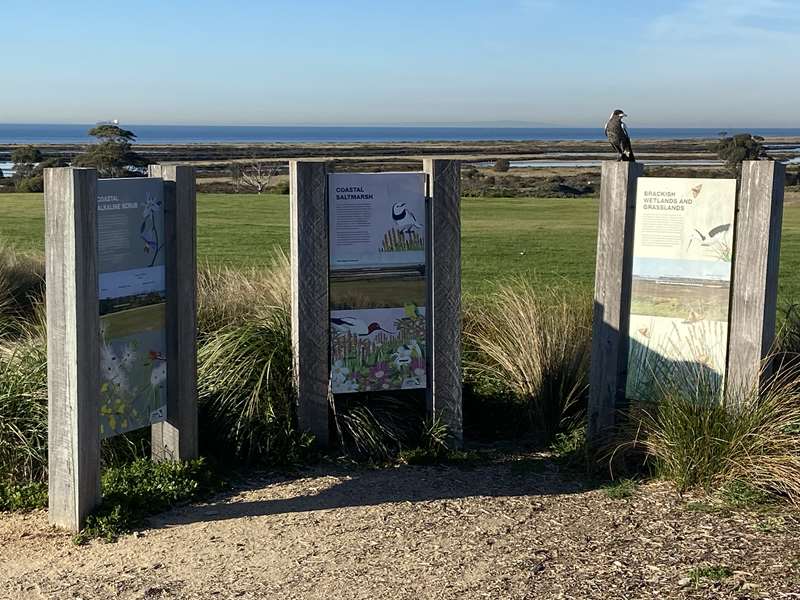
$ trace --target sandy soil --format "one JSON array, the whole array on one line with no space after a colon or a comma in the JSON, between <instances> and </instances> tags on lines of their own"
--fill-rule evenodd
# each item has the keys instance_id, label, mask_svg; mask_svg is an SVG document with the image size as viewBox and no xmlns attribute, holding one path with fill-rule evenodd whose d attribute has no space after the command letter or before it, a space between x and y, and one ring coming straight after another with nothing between
<instances>
[{"instance_id":1,"label":"sandy soil","mask_svg":"<svg viewBox=\"0 0 800 600\"><path fill-rule=\"evenodd\" d=\"M796 513L711 513L698 510L661 483L640 487L632 498L618 500L558 472L551 464L529 459L522 462L485 465L471 469L432 467L402 467L386 470L319 468L292 479L260 476L209 503L179 508L153 519L146 529L112 544L94 542L84 547L73 546L68 535L48 527L45 512L0 517L0 598L103 598L174 599L217 598L345 599L590 598L800 598L800 531ZM719 582L690 580L692 568L713 565L729 567L733 573Z\"/></svg>"}]
</instances>

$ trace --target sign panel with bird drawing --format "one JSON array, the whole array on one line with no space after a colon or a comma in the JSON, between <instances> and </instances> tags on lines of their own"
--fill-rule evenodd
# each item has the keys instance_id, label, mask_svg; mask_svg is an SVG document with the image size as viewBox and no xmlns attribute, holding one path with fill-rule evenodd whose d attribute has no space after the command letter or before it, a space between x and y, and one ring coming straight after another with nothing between
<instances>
[{"instance_id":1,"label":"sign panel with bird drawing","mask_svg":"<svg viewBox=\"0 0 800 600\"><path fill-rule=\"evenodd\" d=\"M736 180L718 179L639 178L637 182L629 336L630 340L627 397L641 400L653 399L661 386L697 387L708 386L721 393L724 380L728 337L728 318L736 189Z\"/></svg>"},{"instance_id":2,"label":"sign panel with bird drawing","mask_svg":"<svg viewBox=\"0 0 800 600\"><path fill-rule=\"evenodd\" d=\"M330 266L332 270L424 265L425 258L425 175L421 173L337 173L329 175L328 183L330 238Z\"/></svg>"},{"instance_id":3,"label":"sign panel with bird drawing","mask_svg":"<svg viewBox=\"0 0 800 600\"><path fill-rule=\"evenodd\" d=\"M330 312L331 340L331 386L333 393L347 393L397 390L402 389L421 389L427 386L425 308L409 304L402 308L386 308L351 310L336 310Z\"/></svg>"},{"instance_id":4,"label":"sign panel with bird drawing","mask_svg":"<svg viewBox=\"0 0 800 600\"><path fill-rule=\"evenodd\" d=\"M101 384L100 405L100 428L102 437L109 437L137 429L166 419L166 315L164 204L162 179L153 178L99 180L97 186L97 255L101 334L100 361Z\"/></svg>"}]
</instances>

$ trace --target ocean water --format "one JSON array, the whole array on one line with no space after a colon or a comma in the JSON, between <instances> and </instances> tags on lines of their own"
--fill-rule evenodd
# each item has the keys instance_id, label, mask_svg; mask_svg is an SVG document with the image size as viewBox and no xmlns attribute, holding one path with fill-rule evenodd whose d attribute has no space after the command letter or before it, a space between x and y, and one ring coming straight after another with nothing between
<instances>
[{"instance_id":1,"label":"ocean water","mask_svg":"<svg viewBox=\"0 0 800 600\"><path fill-rule=\"evenodd\" d=\"M138 125L125 123L121 125L135 132L140 143L161 144L288 142L294 143L335 142L385 142L527 140L604 140L605 136L602 127L592 128L460 127L328 127L306 126L242 126ZM0 124L0 144L65 144L90 142L87 132L92 126L88 124ZM634 139L685 139L716 138L723 129L731 133L744 131L769 137L800 136L800 128L638 128L628 125Z\"/></svg>"}]
</instances>

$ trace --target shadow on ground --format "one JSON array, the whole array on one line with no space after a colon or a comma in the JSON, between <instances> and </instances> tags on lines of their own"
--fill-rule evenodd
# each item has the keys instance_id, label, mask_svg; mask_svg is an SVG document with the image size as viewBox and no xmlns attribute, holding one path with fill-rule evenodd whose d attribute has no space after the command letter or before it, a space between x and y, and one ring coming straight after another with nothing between
<instances>
[{"instance_id":1,"label":"shadow on ground","mask_svg":"<svg viewBox=\"0 0 800 600\"><path fill-rule=\"evenodd\" d=\"M180 508L153 518L150 523L155 527L258 516L319 511L352 507L374 506L389 503L418 503L474 497L500 497L543 496L580 493L597 488L597 482L572 471L562 471L546 457L526 458L487 463L467 468L456 466L399 466L380 469L331 467L317 467L305 470L295 476L263 476L234 486L233 490L205 504ZM265 497L252 500L253 495Z\"/></svg>"}]
</instances>

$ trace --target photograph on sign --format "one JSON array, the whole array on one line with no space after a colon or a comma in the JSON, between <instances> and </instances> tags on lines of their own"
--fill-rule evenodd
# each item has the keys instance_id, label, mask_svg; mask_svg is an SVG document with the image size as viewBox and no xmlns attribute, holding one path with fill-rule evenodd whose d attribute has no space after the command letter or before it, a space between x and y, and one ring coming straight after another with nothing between
<instances>
[{"instance_id":1,"label":"photograph on sign","mask_svg":"<svg viewBox=\"0 0 800 600\"><path fill-rule=\"evenodd\" d=\"M101 334L100 363L101 374L100 419L101 437L108 437L137 429L166 419L166 314L164 209L162 179L129 179L99 180L97 185L98 205L97 219L98 239L97 255Z\"/></svg>"},{"instance_id":2,"label":"photograph on sign","mask_svg":"<svg viewBox=\"0 0 800 600\"><path fill-rule=\"evenodd\" d=\"M633 399L647 400L655 398L659 386L683 382L690 387L705 385L721 391L725 375L736 180L707 179L639 178L637 184L629 337L630 343L626 396Z\"/></svg>"},{"instance_id":3,"label":"photograph on sign","mask_svg":"<svg viewBox=\"0 0 800 600\"><path fill-rule=\"evenodd\" d=\"M425 264L425 175L420 173L338 173L329 176L330 265L332 270L421 265Z\"/></svg>"}]
</instances>

